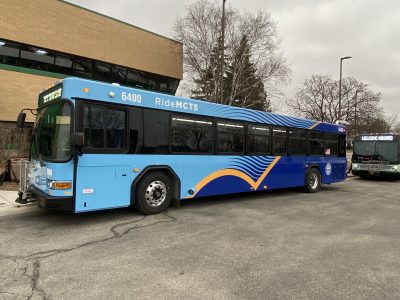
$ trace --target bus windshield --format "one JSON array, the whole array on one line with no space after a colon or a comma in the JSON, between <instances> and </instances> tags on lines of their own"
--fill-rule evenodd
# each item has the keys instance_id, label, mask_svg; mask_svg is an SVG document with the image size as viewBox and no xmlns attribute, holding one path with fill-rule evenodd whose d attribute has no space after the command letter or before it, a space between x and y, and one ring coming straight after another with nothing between
<instances>
[{"instance_id":1,"label":"bus windshield","mask_svg":"<svg viewBox=\"0 0 400 300\"><path fill-rule=\"evenodd\" d=\"M378 156L382 157L382 161L383 160L394 163L398 161L398 144L394 142L377 142L376 145L376 152Z\"/></svg>"},{"instance_id":2,"label":"bus windshield","mask_svg":"<svg viewBox=\"0 0 400 300\"><path fill-rule=\"evenodd\" d=\"M45 160L52 160L63 161L71 159L70 135L71 123L71 105L67 102L58 102L47 106L39 110L36 121L35 134L33 141L33 147L31 147L31 153L33 148L38 151L40 157Z\"/></svg>"},{"instance_id":3,"label":"bus windshield","mask_svg":"<svg viewBox=\"0 0 400 300\"><path fill-rule=\"evenodd\" d=\"M369 158L379 160L390 162L398 162L398 144L395 142L355 142L354 149L354 154L357 156L372 156L375 158Z\"/></svg>"},{"instance_id":4,"label":"bus windshield","mask_svg":"<svg viewBox=\"0 0 400 300\"><path fill-rule=\"evenodd\" d=\"M375 153L375 142L355 142L354 149L354 153L358 155L374 155Z\"/></svg>"}]
</instances>

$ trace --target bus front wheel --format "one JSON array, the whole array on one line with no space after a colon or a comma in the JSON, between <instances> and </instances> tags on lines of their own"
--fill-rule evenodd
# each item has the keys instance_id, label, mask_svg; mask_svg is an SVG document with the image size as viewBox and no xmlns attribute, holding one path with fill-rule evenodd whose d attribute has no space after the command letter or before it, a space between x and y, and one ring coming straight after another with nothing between
<instances>
[{"instance_id":1,"label":"bus front wheel","mask_svg":"<svg viewBox=\"0 0 400 300\"><path fill-rule=\"evenodd\" d=\"M135 206L138 211L142 213L147 215L160 213L167 209L171 202L172 197L171 182L170 178L164 173L160 172L153 172L144 176L140 181L137 187L135 201Z\"/></svg>"},{"instance_id":2,"label":"bus front wheel","mask_svg":"<svg viewBox=\"0 0 400 300\"><path fill-rule=\"evenodd\" d=\"M308 172L306 176L305 184L305 188L306 192L310 193L314 193L318 192L321 188L321 174L318 169L314 168L311 168Z\"/></svg>"}]
</instances>

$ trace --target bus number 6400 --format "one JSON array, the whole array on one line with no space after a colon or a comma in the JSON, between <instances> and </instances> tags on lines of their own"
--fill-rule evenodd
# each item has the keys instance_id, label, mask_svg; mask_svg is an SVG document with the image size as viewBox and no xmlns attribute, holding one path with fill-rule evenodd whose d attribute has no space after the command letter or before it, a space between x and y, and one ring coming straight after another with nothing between
<instances>
[{"instance_id":1,"label":"bus number 6400","mask_svg":"<svg viewBox=\"0 0 400 300\"><path fill-rule=\"evenodd\" d=\"M139 94L132 93L122 92L121 97L123 101L128 101L137 103L141 103L141 95Z\"/></svg>"}]
</instances>

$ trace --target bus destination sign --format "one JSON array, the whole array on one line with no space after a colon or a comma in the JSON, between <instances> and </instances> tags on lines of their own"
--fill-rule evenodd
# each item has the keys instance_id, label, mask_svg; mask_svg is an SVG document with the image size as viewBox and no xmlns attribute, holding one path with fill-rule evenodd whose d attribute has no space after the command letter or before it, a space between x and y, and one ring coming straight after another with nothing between
<instances>
[{"instance_id":1,"label":"bus destination sign","mask_svg":"<svg viewBox=\"0 0 400 300\"><path fill-rule=\"evenodd\" d=\"M361 136L361 140L364 141L393 141L394 139L395 138L391 135L384 135L380 136Z\"/></svg>"},{"instance_id":2,"label":"bus destination sign","mask_svg":"<svg viewBox=\"0 0 400 300\"><path fill-rule=\"evenodd\" d=\"M61 99L62 93L62 86L60 85L58 85L54 87L45 91L39 95L39 107L44 105L52 101L58 100Z\"/></svg>"}]
</instances>

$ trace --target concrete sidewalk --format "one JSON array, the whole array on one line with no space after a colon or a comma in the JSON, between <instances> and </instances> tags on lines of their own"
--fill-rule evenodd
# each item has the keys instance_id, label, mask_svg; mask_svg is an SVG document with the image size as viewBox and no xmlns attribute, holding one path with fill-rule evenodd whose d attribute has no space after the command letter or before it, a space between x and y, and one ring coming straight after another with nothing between
<instances>
[{"instance_id":1,"label":"concrete sidewalk","mask_svg":"<svg viewBox=\"0 0 400 300\"><path fill-rule=\"evenodd\" d=\"M22 205L15 202L15 201L17 197L17 191L0 190L0 217L7 215L11 215L29 212L32 211L38 210L36 203L31 203Z\"/></svg>"}]
</instances>

